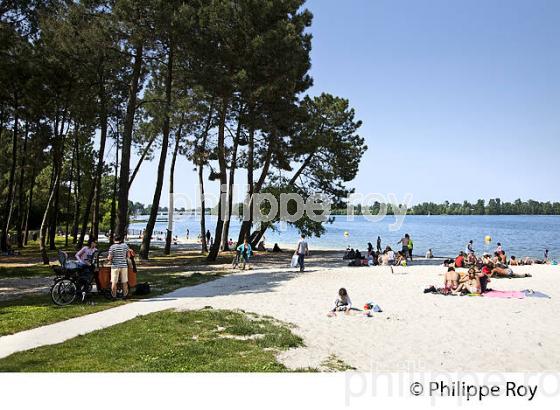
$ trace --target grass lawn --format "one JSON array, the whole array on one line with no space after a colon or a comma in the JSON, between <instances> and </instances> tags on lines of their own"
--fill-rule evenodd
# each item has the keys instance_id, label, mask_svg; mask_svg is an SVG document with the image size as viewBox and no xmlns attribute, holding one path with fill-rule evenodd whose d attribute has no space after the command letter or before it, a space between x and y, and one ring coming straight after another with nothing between
<instances>
[{"instance_id":1,"label":"grass lawn","mask_svg":"<svg viewBox=\"0 0 560 410\"><path fill-rule=\"evenodd\" d=\"M62 307L55 306L50 299L50 295L42 294L35 294L7 301L0 301L0 336L6 335L111 308L127 302L112 302L100 296L93 296L84 303L76 302L72 306ZM167 293L182 287L193 286L218 278L223 272L216 268L208 269L205 256L196 251L180 251L174 252L170 255L163 255L162 249L154 248L149 261L138 261L138 283L149 282L152 290L148 298ZM5 278L11 279L37 277L53 277L53 272L50 266L40 263L39 242L30 242L26 247L20 250L20 255L0 258L0 279ZM68 249L64 249L64 238L57 238L57 246L62 250L66 250L70 253L75 250L72 244ZM231 260L231 255L221 255L215 263L224 264ZM48 251L51 262L55 263L57 251ZM108 247L108 244L101 244L100 248ZM130 301L134 301L136 297L132 296Z\"/></svg>"},{"instance_id":2,"label":"grass lawn","mask_svg":"<svg viewBox=\"0 0 560 410\"><path fill-rule=\"evenodd\" d=\"M93 296L84 303L78 302L68 306L60 307L53 304L49 295L41 294L14 300L0 302L0 336L6 335L93 313L131 302L139 298L133 296L125 302L121 301L110 301L102 296ZM197 273L188 276L176 273L163 271L154 273L149 271L139 272L139 280L143 282L149 282L153 290L150 294L144 297L152 297L166 293L179 288L196 285L216 279L221 275L214 273L203 274Z\"/></svg>"},{"instance_id":3,"label":"grass lawn","mask_svg":"<svg viewBox=\"0 0 560 410\"><path fill-rule=\"evenodd\" d=\"M0 361L0 371L5 372L21 371L26 372L280 372L288 370L274 357L277 352L302 345L302 340L291 332L287 326L272 319L242 312L205 309L185 312L164 311L137 318L127 322L71 339L58 345L48 346L14 354Z\"/></svg>"}]
</instances>

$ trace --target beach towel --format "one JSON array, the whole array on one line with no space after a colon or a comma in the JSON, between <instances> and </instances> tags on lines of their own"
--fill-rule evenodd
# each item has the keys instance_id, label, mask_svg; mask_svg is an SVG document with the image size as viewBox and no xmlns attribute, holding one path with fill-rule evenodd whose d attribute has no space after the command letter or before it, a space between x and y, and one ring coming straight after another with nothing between
<instances>
[{"instance_id":1,"label":"beach towel","mask_svg":"<svg viewBox=\"0 0 560 410\"><path fill-rule=\"evenodd\" d=\"M531 289L521 291L525 294L526 297L545 298L550 299L552 298L548 295L541 292L531 290Z\"/></svg>"},{"instance_id":2,"label":"beach towel","mask_svg":"<svg viewBox=\"0 0 560 410\"><path fill-rule=\"evenodd\" d=\"M525 298L525 293L520 291L503 291L493 290L483 294L484 297L503 298L512 298L521 299Z\"/></svg>"}]
</instances>

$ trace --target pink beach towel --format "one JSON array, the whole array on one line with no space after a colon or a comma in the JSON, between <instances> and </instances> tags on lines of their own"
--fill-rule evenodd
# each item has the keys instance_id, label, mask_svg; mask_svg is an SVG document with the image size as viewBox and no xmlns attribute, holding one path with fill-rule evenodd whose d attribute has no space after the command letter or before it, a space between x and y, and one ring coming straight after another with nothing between
<instances>
[{"instance_id":1,"label":"pink beach towel","mask_svg":"<svg viewBox=\"0 0 560 410\"><path fill-rule=\"evenodd\" d=\"M512 298L521 299L525 298L525 293L520 291L502 291L494 290L483 294L484 297L503 298Z\"/></svg>"}]
</instances>

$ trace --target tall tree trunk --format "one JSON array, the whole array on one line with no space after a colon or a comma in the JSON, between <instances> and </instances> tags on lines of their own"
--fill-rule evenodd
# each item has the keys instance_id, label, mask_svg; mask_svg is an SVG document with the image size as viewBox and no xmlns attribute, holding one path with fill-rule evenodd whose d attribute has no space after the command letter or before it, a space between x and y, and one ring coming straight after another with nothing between
<instances>
[{"instance_id":1,"label":"tall tree trunk","mask_svg":"<svg viewBox=\"0 0 560 410\"><path fill-rule=\"evenodd\" d=\"M58 177L55 186L54 202L52 210L50 226L49 245L50 250L56 250L56 230L58 223L60 192L60 186L62 178L63 158L63 152L65 143L64 130L66 119L67 110L64 108L62 116L59 123L58 114L54 127L55 133L54 131L53 160L53 166L55 170L55 173Z\"/></svg>"},{"instance_id":2,"label":"tall tree trunk","mask_svg":"<svg viewBox=\"0 0 560 410\"><path fill-rule=\"evenodd\" d=\"M72 238L72 243L76 244L78 240L78 236L80 208L81 177L81 168L79 150L79 137L77 133L78 126L76 130L74 145L74 155L76 166L76 180L74 186L74 210L73 215Z\"/></svg>"},{"instance_id":3,"label":"tall tree trunk","mask_svg":"<svg viewBox=\"0 0 560 410\"><path fill-rule=\"evenodd\" d=\"M223 209L225 206L225 202L223 199L222 189L227 185L227 165L225 155L225 124L227 116L228 100L224 97L222 101L218 131L218 158L220 173L219 179L220 185L220 195L218 203L218 212L217 221L214 238L215 239L210 249L207 259L209 261L215 261L218 255L220 246L220 239L222 236L224 220L223 215L224 214Z\"/></svg>"},{"instance_id":4,"label":"tall tree trunk","mask_svg":"<svg viewBox=\"0 0 560 410\"><path fill-rule=\"evenodd\" d=\"M45 241L47 226L47 221L51 205L55 194L55 190L59 180L58 174L55 178L45 209L40 229L40 252L43 264L48 265L49 261L48 255L46 249Z\"/></svg>"},{"instance_id":5,"label":"tall tree trunk","mask_svg":"<svg viewBox=\"0 0 560 410\"><path fill-rule=\"evenodd\" d=\"M168 225L166 235L166 241L165 245L164 254L168 255L170 254L172 238L174 218L174 176L176 161L181 139L182 129L182 122L184 117L183 115L180 125L176 134L176 139L172 159L170 170L169 183L169 194L168 221Z\"/></svg>"},{"instance_id":6,"label":"tall tree trunk","mask_svg":"<svg viewBox=\"0 0 560 410\"><path fill-rule=\"evenodd\" d=\"M22 248L24 244L24 237L23 233L24 223L24 194L25 190L24 187L25 169L27 154L27 144L29 132L29 125L27 120L25 123L25 132L22 153L20 164L19 186L18 205L17 240L18 247Z\"/></svg>"},{"instance_id":7,"label":"tall tree trunk","mask_svg":"<svg viewBox=\"0 0 560 410\"><path fill-rule=\"evenodd\" d=\"M19 125L18 108L18 99L16 95L14 106L14 125L12 139L12 158L8 186L8 192L4 206L3 215L3 221L2 232L0 240L0 247L3 252L6 252L8 248L8 235L10 226L14 195L15 175L16 171L17 153L18 123Z\"/></svg>"},{"instance_id":8,"label":"tall tree trunk","mask_svg":"<svg viewBox=\"0 0 560 410\"><path fill-rule=\"evenodd\" d=\"M83 247L86 231L87 233L88 226L90 219L91 210L93 202L95 191L95 182L89 191L83 215L82 224L79 237L76 246L77 250Z\"/></svg>"},{"instance_id":9,"label":"tall tree trunk","mask_svg":"<svg viewBox=\"0 0 560 410\"><path fill-rule=\"evenodd\" d=\"M221 248L227 252L229 249L229 240L228 242L230 224L232 215L233 205L233 192L234 188L235 174L237 167L237 154L240 137L242 129L241 112L239 113L238 124L236 134L234 138L228 183L226 218L223 231Z\"/></svg>"},{"instance_id":10,"label":"tall tree trunk","mask_svg":"<svg viewBox=\"0 0 560 410\"><path fill-rule=\"evenodd\" d=\"M65 247L68 247L69 241L70 208L71 204L72 194L72 188L74 181L74 162L75 160L73 152L71 160L71 164L69 178L69 182L67 194L66 212L65 239Z\"/></svg>"},{"instance_id":11,"label":"tall tree trunk","mask_svg":"<svg viewBox=\"0 0 560 410\"><path fill-rule=\"evenodd\" d=\"M130 170L131 146L135 112L136 111L139 86L143 63L143 45L141 44L136 46L135 53L132 78L129 87L129 92L127 109L124 124L121 153L121 165L119 183L118 203L117 214L116 235L124 238L127 232L128 216L128 202Z\"/></svg>"},{"instance_id":12,"label":"tall tree trunk","mask_svg":"<svg viewBox=\"0 0 560 410\"><path fill-rule=\"evenodd\" d=\"M27 205L23 231L24 231L24 243L25 247L28 243L29 237L29 217L33 203L33 193L35 185L36 170L36 166L33 164L32 171L32 176L31 178Z\"/></svg>"},{"instance_id":13,"label":"tall tree trunk","mask_svg":"<svg viewBox=\"0 0 560 410\"><path fill-rule=\"evenodd\" d=\"M272 142L270 142L267 151L261 174L254 187L254 194L260 193L268 175L269 170L272 158L273 150L274 150ZM258 242L264 233L264 230L259 229L253 233L252 238L253 236L252 244L257 245L256 241Z\"/></svg>"},{"instance_id":14,"label":"tall tree trunk","mask_svg":"<svg viewBox=\"0 0 560 410\"><path fill-rule=\"evenodd\" d=\"M99 225L101 217L100 212L101 190L101 186L104 164L104 158L108 126L108 120L105 91L104 89L104 85L102 85L99 95L101 107L100 108L100 144L95 179L95 186L93 204L92 227L92 237L98 240L99 230Z\"/></svg>"},{"instance_id":15,"label":"tall tree trunk","mask_svg":"<svg viewBox=\"0 0 560 410\"><path fill-rule=\"evenodd\" d=\"M208 134L212 124L212 120L214 113L214 98L212 98L206 123L200 146L197 153L197 167L200 202L200 207L201 211L200 216L201 246L201 253L208 253L208 245L206 239L206 226L205 209L206 205L205 198L204 175L204 169L206 146Z\"/></svg>"},{"instance_id":16,"label":"tall tree trunk","mask_svg":"<svg viewBox=\"0 0 560 410\"><path fill-rule=\"evenodd\" d=\"M255 128L253 124L251 124L249 133L248 150L247 179L247 183L248 189L246 199L244 205L243 221L240 230L237 243L238 246L243 243L245 238L249 238L252 222L253 215L252 210L252 205L254 189L254 140ZM249 111L249 118L251 118L251 111ZM247 219L247 212L249 213Z\"/></svg>"},{"instance_id":17,"label":"tall tree trunk","mask_svg":"<svg viewBox=\"0 0 560 410\"><path fill-rule=\"evenodd\" d=\"M162 143L158 168L158 172L150 216L145 229L139 256L146 261L149 257L151 239L157 218L162 189L169 142L170 124L171 97L172 87L173 53L171 47L170 49L167 66L166 85L165 83L166 93L165 114L163 123L162 138Z\"/></svg>"},{"instance_id":18,"label":"tall tree trunk","mask_svg":"<svg viewBox=\"0 0 560 410\"><path fill-rule=\"evenodd\" d=\"M115 165L114 173L113 190L113 195L111 203L110 226L110 232L109 241L112 245L114 241L114 235L116 215L116 202L118 182L119 155L119 134L117 130L116 136L116 142ZM117 129L118 131L118 121L117 123Z\"/></svg>"}]
</instances>

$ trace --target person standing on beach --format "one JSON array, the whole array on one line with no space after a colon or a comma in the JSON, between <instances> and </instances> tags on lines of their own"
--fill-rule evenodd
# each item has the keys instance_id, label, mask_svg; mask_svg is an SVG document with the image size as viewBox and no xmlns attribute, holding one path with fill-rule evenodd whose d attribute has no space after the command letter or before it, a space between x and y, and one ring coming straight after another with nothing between
<instances>
[{"instance_id":1,"label":"person standing on beach","mask_svg":"<svg viewBox=\"0 0 560 410\"><path fill-rule=\"evenodd\" d=\"M208 244L210 242L211 236L210 230L207 230L206 235L206 240Z\"/></svg>"},{"instance_id":2,"label":"person standing on beach","mask_svg":"<svg viewBox=\"0 0 560 410\"><path fill-rule=\"evenodd\" d=\"M467 255L470 254L475 254L474 248L473 245L473 240L470 240L468 244L467 243L466 251Z\"/></svg>"},{"instance_id":3,"label":"person standing on beach","mask_svg":"<svg viewBox=\"0 0 560 410\"><path fill-rule=\"evenodd\" d=\"M297 245L296 252L297 257L298 255L298 265L300 268L300 272L304 272L304 268L305 256L309 256L309 249L307 241L305 239L306 237L303 233Z\"/></svg>"},{"instance_id":4,"label":"person standing on beach","mask_svg":"<svg viewBox=\"0 0 560 410\"><path fill-rule=\"evenodd\" d=\"M548 263L549 255L549 250L547 249L545 249L544 256L544 262L545 264Z\"/></svg>"},{"instance_id":5,"label":"person standing on beach","mask_svg":"<svg viewBox=\"0 0 560 410\"><path fill-rule=\"evenodd\" d=\"M380 236L378 236L377 241L377 252L381 253L382 251L382 247L381 240Z\"/></svg>"},{"instance_id":6,"label":"person standing on beach","mask_svg":"<svg viewBox=\"0 0 560 410\"><path fill-rule=\"evenodd\" d=\"M398 243L398 244L402 244L402 253L407 257L409 252L409 248L408 246L410 241L410 237L409 234L405 234L405 235Z\"/></svg>"},{"instance_id":7,"label":"person standing on beach","mask_svg":"<svg viewBox=\"0 0 560 410\"><path fill-rule=\"evenodd\" d=\"M188 241L190 233L190 232L188 228L187 227L186 234L186 238Z\"/></svg>"},{"instance_id":8,"label":"person standing on beach","mask_svg":"<svg viewBox=\"0 0 560 410\"><path fill-rule=\"evenodd\" d=\"M410 258L411 263L413 260L413 253L414 245L413 241L409 236L408 251L408 255Z\"/></svg>"},{"instance_id":9,"label":"person standing on beach","mask_svg":"<svg viewBox=\"0 0 560 410\"><path fill-rule=\"evenodd\" d=\"M115 243L109 247L108 258L111 264L111 294L114 299L116 297L117 289L117 284L121 281L123 293L123 298L126 298L128 294L128 262L127 260L130 250L127 244L123 242L123 238L120 236L115 237Z\"/></svg>"}]
</instances>

